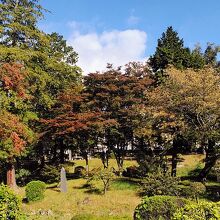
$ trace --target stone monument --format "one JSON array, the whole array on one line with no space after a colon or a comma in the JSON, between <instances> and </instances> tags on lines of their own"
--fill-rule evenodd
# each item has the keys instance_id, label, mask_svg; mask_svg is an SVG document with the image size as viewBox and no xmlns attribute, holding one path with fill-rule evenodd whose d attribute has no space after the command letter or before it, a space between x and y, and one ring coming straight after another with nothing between
<instances>
[{"instance_id":1,"label":"stone monument","mask_svg":"<svg viewBox=\"0 0 220 220\"><path fill-rule=\"evenodd\" d=\"M61 170L61 174L60 187L60 191L65 193L66 191L67 193L67 183L66 172L64 167L62 167Z\"/></svg>"}]
</instances>

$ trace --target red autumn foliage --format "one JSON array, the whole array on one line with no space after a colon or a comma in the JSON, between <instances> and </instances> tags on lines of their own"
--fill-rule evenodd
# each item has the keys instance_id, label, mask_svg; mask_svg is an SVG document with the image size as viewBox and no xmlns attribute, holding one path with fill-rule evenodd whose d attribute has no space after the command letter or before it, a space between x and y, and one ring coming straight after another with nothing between
<instances>
[{"instance_id":1,"label":"red autumn foliage","mask_svg":"<svg viewBox=\"0 0 220 220\"><path fill-rule=\"evenodd\" d=\"M23 151L25 147L27 142L31 142L29 134L28 134L26 125L25 125L20 121L18 117L6 111L1 111L0 114L0 139L3 143L8 140L11 140L11 148L7 149L5 149L7 153L10 158L14 156L18 155Z\"/></svg>"},{"instance_id":2,"label":"red autumn foliage","mask_svg":"<svg viewBox=\"0 0 220 220\"><path fill-rule=\"evenodd\" d=\"M16 132L12 132L10 136L11 139L13 143L14 147L14 151L17 155L18 154L23 151L26 144L26 143L23 139L22 140Z\"/></svg>"},{"instance_id":3,"label":"red autumn foliage","mask_svg":"<svg viewBox=\"0 0 220 220\"><path fill-rule=\"evenodd\" d=\"M102 129L103 127L115 124L115 121L111 119L107 120L103 118L101 113L95 112L91 112L77 113L69 112L69 113L57 116L55 119L51 119L47 120L43 119L40 121L46 125L48 129L48 130L53 131L53 135L55 136L72 134L81 130L88 130L93 128L99 130L97 129Z\"/></svg>"},{"instance_id":4,"label":"red autumn foliage","mask_svg":"<svg viewBox=\"0 0 220 220\"><path fill-rule=\"evenodd\" d=\"M24 71L24 66L18 63L5 63L0 66L0 80L2 83L3 89L7 91L10 90L14 90L12 91L16 92L19 97L26 98L27 96L25 90L27 89L25 89L27 85L26 86L25 78L27 75L26 71Z\"/></svg>"}]
</instances>

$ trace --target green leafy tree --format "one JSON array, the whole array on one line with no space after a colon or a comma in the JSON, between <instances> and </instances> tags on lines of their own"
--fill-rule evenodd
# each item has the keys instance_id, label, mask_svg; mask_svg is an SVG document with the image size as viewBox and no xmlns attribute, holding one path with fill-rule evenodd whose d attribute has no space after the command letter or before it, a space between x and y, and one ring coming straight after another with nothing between
<instances>
[{"instance_id":1,"label":"green leafy tree","mask_svg":"<svg viewBox=\"0 0 220 220\"><path fill-rule=\"evenodd\" d=\"M0 93L1 97L0 104L2 108L1 116L5 115L9 116L2 119L4 125L8 118L15 118L17 125L8 128L6 133L10 138L17 126L23 127L21 132L17 134L24 146L27 145L29 138L31 132L27 132L31 127L35 132L41 130L36 121L41 117L51 117L50 110L52 106L56 104L59 93L63 91L74 84L81 84L81 69L76 66L77 56L72 47L68 47L63 37L57 34L48 35L38 29L37 22L43 18L44 9L40 5L38 0L1 0L0 3ZM1 141L2 154L6 154L6 147L9 151L9 145L4 142L8 139L5 136ZM11 148L15 145L12 143ZM15 156L20 156L20 153Z\"/></svg>"},{"instance_id":2,"label":"green leafy tree","mask_svg":"<svg viewBox=\"0 0 220 220\"><path fill-rule=\"evenodd\" d=\"M44 9L38 4L38 0L7 0L1 1L0 8L1 13L0 22L1 26L0 57L0 62L17 62L23 64L29 74L28 78L30 83L29 91L33 97L32 100L32 104L33 110L37 112L39 116L43 116L47 115L48 111L56 102L57 95L64 89L70 85L80 82L81 69L75 65L77 60L77 56L72 47L67 46L63 37L55 33L48 35L38 29L37 24L39 19L43 18Z\"/></svg>"},{"instance_id":3,"label":"green leafy tree","mask_svg":"<svg viewBox=\"0 0 220 220\"><path fill-rule=\"evenodd\" d=\"M44 45L38 43L40 42L42 43L46 41L45 35L37 29L36 25L39 19L43 18L43 8L38 4L38 0L1 0L0 9L0 13L1 35L0 33L1 39L1 44L5 45L9 47L18 47L23 49L34 48L38 48Z\"/></svg>"},{"instance_id":4,"label":"green leafy tree","mask_svg":"<svg viewBox=\"0 0 220 220\"><path fill-rule=\"evenodd\" d=\"M189 69L183 71L172 69L167 70L168 77L165 83L156 88L152 92L148 94L148 99L151 105L151 108L154 113L155 117L158 117L163 120L161 124L167 133L171 135L174 145L175 139L179 136L184 136L188 131L193 133L197 141L199 141L206 152L206 164L200 175L201 179L207 176L208 173L215 164L219 156L219 101L220 97L219 88L219 75L215 69L206 67L206 68L199 71L196 71ZM184 144L178 145L182 142L177 141L177 147L182 148Z\"/></svg>"}]
</instances>

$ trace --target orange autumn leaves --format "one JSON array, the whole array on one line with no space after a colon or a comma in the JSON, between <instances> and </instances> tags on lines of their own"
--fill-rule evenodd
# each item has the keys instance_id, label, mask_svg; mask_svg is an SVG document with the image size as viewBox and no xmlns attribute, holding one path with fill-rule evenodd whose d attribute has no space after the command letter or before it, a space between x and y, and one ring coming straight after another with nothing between
<instances>
[{"instance_id":1,"label":"orange autumn leaves","mask_svg":"<svg viewBox=\"0 0 220 220\"><path fill-rule=\"evenodd\" d=\"M20 154L24 149L26 145L27 142L31 141L29 136L28 127L21 122L18 117L4 110L3 109L0 113L0 137L1 141L6 149L4 150L7 152L7 156L10 157L16 156Z\"/></svg>"},{"instance_id":2,"label":"orange autumn leaves","mask_svg":"<svg viewBox=\"0 0 220 220\"><path fill-rule=\"evenodd\" d=\"M166 70L167 76L166 82L155 88L152 92L147 94L150 106L150 110L154 113L155 118L162 118L166 115L165 120L162 120L164 129L172 128L174 133L176 130L180 130L184 131L187 127L187 130L191 128L195 132L197 132L200 137L202 136L213 135L218 129L220 113L220 77L216 70L207 66L205 69L195 71L191 69L187 69L183 71L173 68L169 68Z\"/></svg>"},{"instance_id":3,"label":"orange autumn leaves","mask_svg":"<svg viewBox=\"0 0 220 220\"><path fill-rule=\"evenodd\" d=\"M12 158L19 155L24 149L27 143L31 138L28 126L23 123L20 115L15 113L12 109L14 99L10 102L8 102L8 105L4 105L4 97L1 101L0 118L0 138L1 156L7 159ZM5 63L0 65L0 91L3 96L4 93L6 97L11 97L12 95L16 97L20 100L25 100L29 98L29 97L26 93L27 84L26 81L27 74L22 65L18 63Z\"/></svg>"},{"instance_id":4,"label":"orange autumn leaves","mask_svg":"<svg viewBox=\"0 0 220 220\"><path fill-rule=\"evenodd\" d=\"M25 88L27 86L25 82L25 78L27 75L27 74L24 70L24 66L18 63L5 63L1 65L0 72L0 80L5 91L6 90L11 90L17 93L18 96L23 98L26 97Z\"/></svg>"}]
</instances>

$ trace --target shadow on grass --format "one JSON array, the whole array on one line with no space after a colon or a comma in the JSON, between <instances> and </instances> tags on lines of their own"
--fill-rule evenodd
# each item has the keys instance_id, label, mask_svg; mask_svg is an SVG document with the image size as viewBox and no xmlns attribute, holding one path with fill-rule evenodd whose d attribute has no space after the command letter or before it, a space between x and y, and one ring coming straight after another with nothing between
<instances>
[{"instance_id":1,"label":"shadow on grass","mask_svg":"<svg viewBox=\"0 0 220 220\"><path fill-rule=\"evenodd\" d=\"M115 190L137 190L139 186L140 180L133 179L127 178L119 178L115 180L114 180L111 185L111 188Z\"/></svg>"},{"instance_id":2,"label":"shadow on grass","mask_svg":"<svg viewBox=\"0 0 220 220\"><path fill-rule=\"evenodd\" d=\"M97 188L91 188L87 190L86 189L85 193L90 194L103 195L103 190L101 190Z\"/></svg>"},{"instance_id":3,"label":"shadow on grass","mask_svg":"<svg viewBox=\"0 0 220 220\"><path fill-rule=\"evenodd\" d=\"M89 194L95 194L100 195L104 192L98 188L97 188L92 185L88 183L86 183L81 186L74 186L71 188L76 189L85 189L84 193Z\"/></svg>"},{"instance_id":4,"label":"shadow on grass","mask_svg":"<svg viewBox=\"0 0 220 220\"><path fill-rule=\"evenodd\" d=\"M53 184L49 186L48 185L46 189L52 190L53 191L60 192L59 185L60 184L55 183Z\"/></svg>"},{"instance_id":5,"label":"shadow on grass","mask_svg":"<svg viewBox=\"0 0 220 220\"><path fill-rule=\"evenodd\" d=\"M28 203L28 199L27 198L23 198L22 201L22 203L27 204Z\"/></svg>"}]
</instances>

